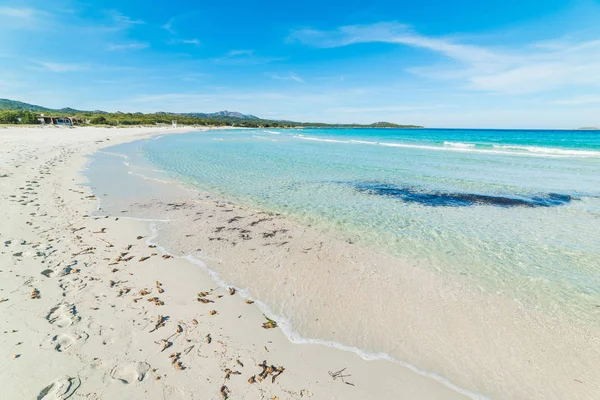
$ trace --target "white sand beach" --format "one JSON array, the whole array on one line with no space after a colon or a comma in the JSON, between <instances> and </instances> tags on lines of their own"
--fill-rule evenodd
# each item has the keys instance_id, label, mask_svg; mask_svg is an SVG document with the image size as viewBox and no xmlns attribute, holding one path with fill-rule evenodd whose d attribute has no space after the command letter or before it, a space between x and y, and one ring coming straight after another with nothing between
<instances>
[{"instance_id":1,"label":"white sand beach","mask_svg":"<svg viewBox=\"0 0 600 400\"><path fill-rule=\"evenodd\" d=\"M352 353L320 345L292 344L278 328L266 329L262 326L267 321L259 309L234 291L218 287L203 269L181 258L171 257L152 245L147 223L126 218L90 217L97 204L95 195L81 185L83 179L79 172L86 164L85 156L103 147L147 137L153 134L186 132L186 128L134 128L120 129L98 128L0 128L0 398L5 399L265 399L458 399L467 397L431 378L398 364L382 360L369 362Z\"/></svg>"}]
</instances>

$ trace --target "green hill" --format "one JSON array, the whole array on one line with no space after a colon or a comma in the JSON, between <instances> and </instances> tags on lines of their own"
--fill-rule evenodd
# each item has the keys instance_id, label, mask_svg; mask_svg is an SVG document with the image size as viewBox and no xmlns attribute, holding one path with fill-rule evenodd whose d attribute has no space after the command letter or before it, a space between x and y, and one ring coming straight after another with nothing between
<instances>
[{"instance_id":1,"label":"green hill","mask_svg":"<svg viewBox=\"0 0 600 400\"><path fill-rule=\"evenodd\" d=\"M15 110L13 111L23 110L37 112L42 112L51 111L53 110L40 106L26 103L14 100L4 99L0 99L0 110Z\"/></svg>"},{"instance_id":2,"label":"green hill","mask_svg":"<svg viewBox=\"0 0 600 400\"><path fill-rule=\"evenodd\" d=\"M394 123L386 122L378 122L371 124L368 126L375 128L402 128L407 126L405 126L399 125Z\"/></svg>"},{"instance_id":3,"label":"green hill","mask_svg":"<svg viewBox=\"0 0 600 400\"><path fill-rule=\"evenodd\" d=\"M79 110L72 108L68 107L60 109L53 109L37 105L27 103L19 101L7 99L0 99L0 110L20 111L43 112L52 112L64 114L72 114L87 113L91 113L91 111L87 111ZM92 113L105 113L102 111L95 111Z\"/></svg>"}]
</instances>

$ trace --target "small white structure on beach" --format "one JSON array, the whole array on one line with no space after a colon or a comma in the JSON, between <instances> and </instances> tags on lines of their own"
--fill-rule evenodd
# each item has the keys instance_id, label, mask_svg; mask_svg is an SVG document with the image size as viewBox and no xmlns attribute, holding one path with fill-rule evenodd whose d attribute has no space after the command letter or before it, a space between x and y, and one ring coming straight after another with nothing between
<instances>
[{"instance_id":1,"label":"small white structure on beach","mask_svg":"<svg viewBox=\"0 0 600 400\"><path fill-rule=\"evenodd\" d=\"M80 118L76 117L52 116L45 116L44 114L40 114L37 118L39 124L46 125L60 125L71 126L78 125L82 122Z\"/></svg>"},{"instance_id":2,"label":"small white structure on beach","mask_svg":"<svg viewBox=\"0 0 600 400\"><path fill-rule=\"evenodd\" d=\"M172 126L173 128L177 128L177 122L176 120L172 120Z\"/></svg>"}]
</instances>

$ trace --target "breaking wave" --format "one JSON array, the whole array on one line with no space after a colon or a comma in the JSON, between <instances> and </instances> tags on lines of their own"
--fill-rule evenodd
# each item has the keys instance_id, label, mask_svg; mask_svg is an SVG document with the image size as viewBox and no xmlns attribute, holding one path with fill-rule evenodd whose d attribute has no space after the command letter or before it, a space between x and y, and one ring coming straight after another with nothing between
<instances>
[{"instance_id":1,"label":"breaking wave","mask_svg":"<svg viewBox=\"0 0 600 400\"><path fill-rule=\"evenodd\" d=\"M549 147L506 145L478 145L470 143L454 142L444 142L444 146L426 145L416 144L383 142L359 140L348 140L321 138L301 135L295 135L292 137L302 140L330 143L349 144L376 145L390 147L442 151L449 151L470 153L491 154L496 154L516 156L545 157L563 158L582 157L600 157L600 151L588 150L562 149Z\"/></svg>"}]
</instances>

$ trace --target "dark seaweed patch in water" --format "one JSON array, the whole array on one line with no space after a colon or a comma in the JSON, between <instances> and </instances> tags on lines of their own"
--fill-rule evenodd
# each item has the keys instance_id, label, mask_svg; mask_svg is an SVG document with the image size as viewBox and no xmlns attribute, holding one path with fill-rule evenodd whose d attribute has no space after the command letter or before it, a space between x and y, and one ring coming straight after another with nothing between
<instances>
[{"instance_id":1,"label":"dark seaweed patch in water","mask_svg":"<svg viewBox=\"0 0 600 400\"><path fill-rule=\"evenodd\" d=\"M403 201L421 204L425 206L438 207L465 207L477 205L488 205L500 207L553 207L563 205L571 202L574 198L569 195L552 193L531 197L512 197L485 195L470 193L459 193L432 191L428 191L420 189L407 187L399 187L391 184L375 182L356 182L351 184L354 188L361 192L376 195L392 197Z\"/></svg>"}]
</instances>

